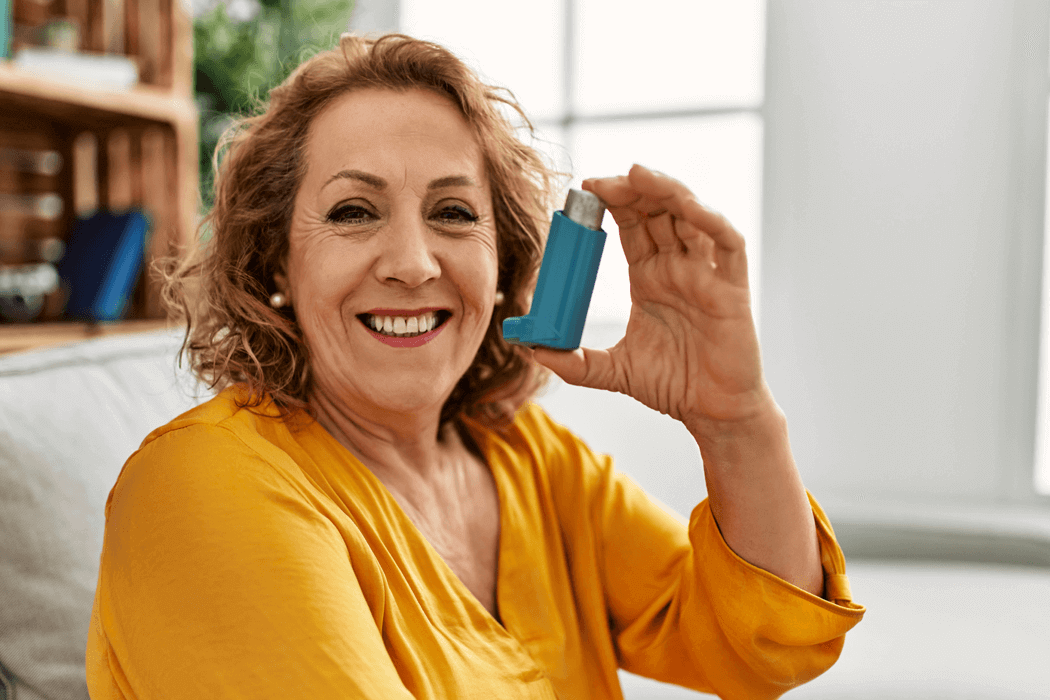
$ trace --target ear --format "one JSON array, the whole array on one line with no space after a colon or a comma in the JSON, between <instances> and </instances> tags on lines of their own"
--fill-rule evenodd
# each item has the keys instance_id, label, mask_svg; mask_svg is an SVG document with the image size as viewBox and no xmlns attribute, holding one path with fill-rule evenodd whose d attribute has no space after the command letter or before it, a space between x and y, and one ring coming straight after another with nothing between
<instances>
[{"instance_id":1,"label":"ear","mask_svg":"<svg viewBox=\"0 0 1050 700\"><path fill-rule=\"evenodd\" d=\"M283 271L274 273L273 278L278 291L288 297L288 287L287 278Z\"/></svg>"}]
</instances>

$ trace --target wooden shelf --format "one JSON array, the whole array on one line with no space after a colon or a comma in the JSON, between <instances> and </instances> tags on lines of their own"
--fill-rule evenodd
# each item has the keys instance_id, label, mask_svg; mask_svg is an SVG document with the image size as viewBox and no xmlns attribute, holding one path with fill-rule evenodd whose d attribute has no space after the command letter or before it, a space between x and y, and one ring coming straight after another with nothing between
<instances>
[{"instance_id":1,"label":"wooden shelf","mask_svg":"<svg viewBox=\"0 0 1050 700\"><path fill-rule=\"evenodd\" d=\"M48 45L46 28L50 22L66 22L78 30L58 43L85 56L122 56L138 65L138 84L127 90L77 83L75 69L62 74L39 73L0 59L0 148L8 152L49 152L60 156L61 168L55 173L36 172L8 156L0 166L0 193L20 203L39 193L58 195L63 204L59 218L48 219L20 204L0 211L0 264L15 265L32 261L40 241L53 237L68 242L78 214L100 210L118 212L134 208L147 212L151 225L150 241L136 285L130 295L126 321L97 324L64 321L59 309L49 307L34 324L0 324L0 354L71 343L105 335L142 332L169 327L160 297L161 279L148 272L155 260L190 250L194 245L198 220L198 116L193 93L193 26L187 3L151 0L83 0L60 2L33 0L7 0L16 30L11 49L28 49Z\"/></svg>"},{"instance_id":2,"label":"wooden shelf","mask_svg":"<svg viewBox=\"0 0 1050 700\"><path fill-rule=\"evenodd\" d=\"M146 319L94 324L84 323L59 323L0 324L0 354L17 352L33 349L62 345L103 336L144 332L176 327L173 322L163 319Z\"/></svg>"},{"instance_id":3,"label":"wooden shelf","mask_svg":"<svg viewBox=\"0 0 1050 700\"><path fill-rule=\"evenodd\" d=\"M121 125L137 122L144 124L167 124L177 128L196 124L197 113L192 95L174 93L170 90L147 85L140 85L128 91L110 91L81 87L72 82L64 82L19 69L7 63L0 62L0 97L6 110L10 106L16 106L30 113L62 122L96 126Z\"/></svg>"}]
</instances>

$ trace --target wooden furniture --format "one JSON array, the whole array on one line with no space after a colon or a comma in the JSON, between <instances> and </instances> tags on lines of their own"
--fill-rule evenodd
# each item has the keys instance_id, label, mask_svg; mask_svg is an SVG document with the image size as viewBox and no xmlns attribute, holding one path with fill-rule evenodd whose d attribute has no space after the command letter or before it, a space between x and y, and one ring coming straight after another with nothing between
<instances>
[{"instance_id":1,"label":"wooden furniture","mask_svg":"<svg viewBox=\"0 0 1050 700\"><path fill-rule=\"evenodd\" d=\"M0 61L0 152L10 154L51 153L51 160L38 167L12 167L12 158L0 159L0 206L0 236L0 266L42 262L43 241L66 238L76 217L100 208L117 211L140 206L152 220L151 243L124 322L113 324L72 323L61 320L61 294L50 295L42 315L33 324L0 323L0 353L67 342L94 335L164 326L167 322L160 304L158 279L149 270L155 257L183 253L194 242L198 211L198 120L193 94L192 21L183 0L13 0L14 51L60 19L79 29L75 48L86 54L119 54L132 58L138 64L139 84L127 91L87 87L71 79L53 79L15 67L12 62ZM41 200L45 192L61 196L60 212L53 206L57 199Z\"/></svg>"}]
</instances>

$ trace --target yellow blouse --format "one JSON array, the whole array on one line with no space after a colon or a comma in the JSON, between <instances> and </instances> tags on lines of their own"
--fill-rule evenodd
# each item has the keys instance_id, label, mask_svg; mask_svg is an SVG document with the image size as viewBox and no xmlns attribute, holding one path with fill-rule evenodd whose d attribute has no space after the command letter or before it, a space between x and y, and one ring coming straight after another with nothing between
<instances>
[{"instance_id":1,"label":"yellow blouse","mask_svg":"<svg viewBox=\"0 0 1050 700\"><path fill-rule=\"evenodd\" d=\"M826 517L812 497L829 600L818 598L744 561L728 548L705 501L694 509L687 527L650 501L641 489L535 404L526 404L504 436L468 420L467 427L486 457L498 485L501 521L497 595L502 625L490 615L424 538L378 479L319 424L310 420L294 432L269 405L263 417L234 406L243 388L233 387L151 433L124 466L107 500L105 538L87 645L86 670L93 700L433 698L540 699L622 698L616 668L730 698L774 698L827 670L840 655L845 633L860 621L866 609L851 602L842 554Z\"/></svg>"}]
</instances>

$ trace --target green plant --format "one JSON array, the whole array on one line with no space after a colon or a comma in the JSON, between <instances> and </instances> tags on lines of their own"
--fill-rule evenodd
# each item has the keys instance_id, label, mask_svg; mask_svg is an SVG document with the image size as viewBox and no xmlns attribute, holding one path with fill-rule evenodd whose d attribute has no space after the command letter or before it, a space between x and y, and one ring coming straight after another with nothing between
<instances>
[{"instance_id":1,"label":"green plant","mask_svg":"<svg viewBox=\"0 0 1050 700\"><path fill-rule=\"evenodd\" d=\"M247 18L233 18L225 1L194 19L195 94L200 115L200 181L203 207L206 211L212 204L212 157L221 134L235 116L251 112L263 102L270 89L281 82L296 65L319 51L332 47L347 28L354 0L252 0L243 0L236 9L255 15Z\"/></svg>"}]
</instances>

